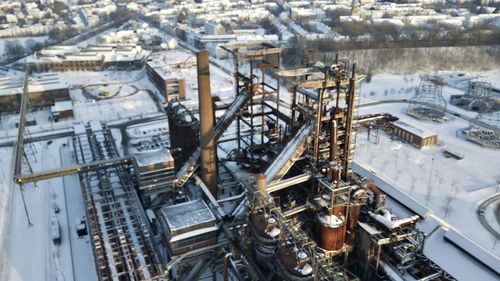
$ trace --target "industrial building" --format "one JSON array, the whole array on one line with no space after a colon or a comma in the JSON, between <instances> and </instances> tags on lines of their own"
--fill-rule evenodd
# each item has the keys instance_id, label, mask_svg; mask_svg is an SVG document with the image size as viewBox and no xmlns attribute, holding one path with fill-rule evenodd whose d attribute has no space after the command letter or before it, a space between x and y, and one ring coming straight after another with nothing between
<instances>
[{"instance_id":1,"label":"industrial building","mask_svg":"<svg viewBox=\"0 0 500 281\"><path fill-rule=\"evenodd\" d=\"M31 57L26 62L29 67L35 71L40 72L44 72L53 71L57 72L70 71L101 71L108 68L114 68L119 70L134 69L142 68L150 52L145 50L140 45L128 44L103 44L101 45L91 45L81 48L70 46L54 46L48 47L37 52Z\"/></svg>"},{"instance_id":2,"label":"industrial building","mask_svg":"<svg viewBox=\"0 0 500 281\"><path fill-rule=\"evenodd\" d=\"M182 100L186 98L186 81L183 76L179 71L180 69L193 66L191 62L183 61L182 60L170 62L166 62L164 58L157 56L153 56L148 59L146 63L146 73L151 82L154 84L167 101Z\"/></svg>"},{"instance_id":3,"label":"industrial building","mask_svg":"<svg viewBox=\"0 0 500 281\"><path fill-rule=\"evenodd\" d=\"M41 74L33 75L30 77L27 89L30 99L30 106L33 108L47 107L52 106L58 101L69 101L70 99L68 85L60 81L58 74L51 73L49 74ZM18 113L21 105L21 98L23 91L23 78L2 77L0 80L0 112L13 113Z\"/></svg>"},{"instance_id":4,"label":"industrial building","mask_svg":"<svg viewBox=\"0 0 500 281\"><path fill-rule=\"evenodd\" d=\"M435 146L437 144L438 136L437 134L421 129L415 127L402 121L396 121L392 123L392 134L402 140L420 149L427 147Z\"/></svg>"},{"instance_id":5,"label":"industrial building","mask_svg":"<svg viewBox=\"0 0 500 281\"><path fill-rule=\"evenodd\" d=\"M66 100L62 101L55 101L53 106L51 108L51 115L52 119L56 122L60 120L60 119L73 118L74 116L73 108L73 104L71 100Z\"/></svg>"}]
</instances>

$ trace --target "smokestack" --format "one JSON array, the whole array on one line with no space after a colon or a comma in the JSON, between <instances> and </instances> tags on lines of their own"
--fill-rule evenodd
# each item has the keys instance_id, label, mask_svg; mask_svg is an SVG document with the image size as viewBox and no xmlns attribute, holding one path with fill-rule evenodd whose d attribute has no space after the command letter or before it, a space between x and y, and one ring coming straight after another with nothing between
<instances>
[{"instance_id":1,"label":"smokestack","mask_svg":"<svg viewBox=\"0 0 500 281\"><path fill-rule=\"evenodd\" d=\"M197 59L198 88L199 96L200 133L201 157L201 165L202 171L201 178L215 198L218 198L217 191L217 183L216 172L217 168L216 157L216 148L213 129L215 120L214 115L212 100L210 82L208 51L201 51L196 53Z\"/></svg>"}]
</instances>

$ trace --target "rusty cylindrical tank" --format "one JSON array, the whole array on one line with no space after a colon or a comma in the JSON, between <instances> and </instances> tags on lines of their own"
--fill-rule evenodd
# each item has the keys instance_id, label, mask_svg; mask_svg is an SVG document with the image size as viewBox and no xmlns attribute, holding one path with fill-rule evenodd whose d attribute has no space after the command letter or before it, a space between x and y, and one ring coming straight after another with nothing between
<instances>
[{"instance_id":1,"label":"rusty cylindrical tank","mask_svg":"<svg viewBox=\"0 0 500 281\"><path fill-rule=\"evenodd\" d=\"M318 245L323 249L333 251L342 249L344 243L345 231L345 218L340 214L336 215L323 212L319 212L316 217L316 233Z\"/></svg>"}]
</instances>

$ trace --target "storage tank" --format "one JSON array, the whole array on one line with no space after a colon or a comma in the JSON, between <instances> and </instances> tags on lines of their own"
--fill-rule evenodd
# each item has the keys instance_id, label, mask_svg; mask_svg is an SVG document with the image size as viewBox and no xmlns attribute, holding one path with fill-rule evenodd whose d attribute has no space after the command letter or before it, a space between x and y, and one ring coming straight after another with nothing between
<instances>
[{"instance_id":1,"label":"storage tank","mask_svg":"<svg viewBox=\"0 0 500 281\"><path fill-rule=\"evenodd\" d=\"M344 243L345 231L345 218L340 214L336 215L323 212L319 212L316 217L316 234L318 242L318 246L326 250L334 251L342 249Z\"/></svg>"},{"instance_id":2,"label":"storage tank","mask_svg":"<svg viewBox=\"0 0 500 281\"><path fill-rule=\"evenodd\" d=\"M254 246L255 248L256 261L260 268L264 271L268 271L268 265L271 260L274 256L279 243L279 240L281 231L277 224L276 219L263 212L263 209L250 216L250 229L255 242Z\"/></svg>"},{"instance_id":3,"label":"storage tank","mask_svg":"<svg viewBox=\"0 0 500 281\"><path fill-rule=\"evenodd\" d=\"M173 102L168 105L166 109L168 118L171 147L172 155L175 161L175 166L178 170L184 164L187 159L191 156L198 146L198 121L188 109L183 105L177 102Z\"/></svg>"},{"instance_id":4,"label":"storage tank","mask_svg":"<svg viewBox=\"0 0 500 281\"><path fill-rule=\"evenodd\" d=\"M284 280L300 281L304 281L313 280L313 275L314 271L312 265L311 267L310 258L306 252L300 251L302 250L296 248L294 244L286 244L279 247L277 254L278 266L281 274Z\"/></svg>"}]
</instances>

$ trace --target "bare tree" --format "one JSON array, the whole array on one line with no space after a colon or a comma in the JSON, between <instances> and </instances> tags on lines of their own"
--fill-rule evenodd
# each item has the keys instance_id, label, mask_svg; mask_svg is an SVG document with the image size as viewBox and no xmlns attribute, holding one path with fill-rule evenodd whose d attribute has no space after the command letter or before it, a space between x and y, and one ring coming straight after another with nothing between
<instances>
[{"instance_id":1,"label":"bare tree","mask_svg":"<svg viewBox=\"0 0 500 281\"><path fill-rule=\"evenodd\" d=\"M426 195L425 200L427 205L428 204L430 200L432 193L433 189L433 185L429 185L426 190Z\"/></svg>"},{"instance_id":2,"label":"bare tree","mask_svg":"<svg viewBox=\"0 0 500 281\"><path fill-rule=\"evenodd\" d=\"M25 43L25 47L26 51L28 51L35 52L40 50L43 48L43 44L33 39L28 39Z\"/></svg>"},{"instance_id":3,"label":"bare tree","mask_svg":"<svg viewBox=\"0 0 500 281\"><path fill-rule=\"evenodd\" d=\"M20 44L18 40L14 40L12 41L6 41L4 47L5 55L8 57L13 58L21 56L24 52L24 47Z\"/></svg>"}]
</instances>

